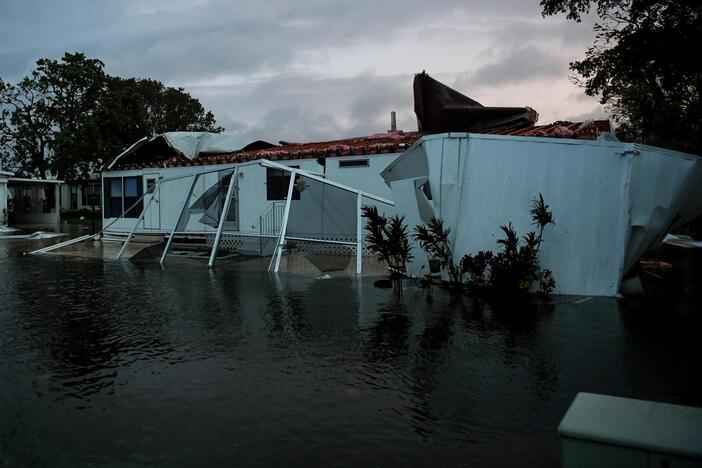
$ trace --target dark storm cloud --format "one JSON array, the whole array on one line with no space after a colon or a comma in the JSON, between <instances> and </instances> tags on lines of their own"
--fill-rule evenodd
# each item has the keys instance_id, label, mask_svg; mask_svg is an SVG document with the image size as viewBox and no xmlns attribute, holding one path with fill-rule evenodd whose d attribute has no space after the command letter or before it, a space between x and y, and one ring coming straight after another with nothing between
<instances>
[{"instance_id":1,"label":"dark storm cloud","mask_svg":"<svg viewBox=\"0 0 702 468\"><path fill-rule=\"evenodd\" d=\"M528 46L504 52L498 61L485 65L472 72L467 72L459 76L455 82L455 86L461 88L469 88L481 86L492 86L524 82L538 78L545 78L568 74L568 62L557 56L546 48L539 48L535 46Z\"/></svg>"},{"instance_id":2,"label":"dark storm cloud","mask_svg":"<svg viewBox=\"0 0 702 468\"><path fill-rule=\"evenodd\" d=\"M576 59L591 36L589 25L575 25L562 19L541 19L538 0L489 2L475 0L403 1L358 0L354 2L276 0L260 2L201 0L95 1L53 0L27 2L0 0L0 77L14 82L32 69L38 57L58 58L66 51L80 51L102 60L111 75L155 78L173 86L183 86L215 113L218 122L230 131L255 138L307 140L344 137L387 130L390 110L398 111L398 124L408 130L416 129L412 106L412 75L423 69L462 89L480 86L504 87L526 79L536 82L567 77L568 57ZM589 102L579 102L578 113L590 109Z\"/></svg>"},{"instance_id":3,"label":"dark storm cloud","mask_svg":"<svg viewBox=\"0 0 702 468\"><path fill-rule=\"evenodd\" d=\"M323 1L301 2L280 0L269 2L158 2L132 3L96 1L92 2L3 2L4 15L0 22L0 38L5 45L0 51L5 53L28 48L36 52L28 55L26 63L13 62L2 70L5 75L17 75L29 69L38 54L57 57L65 50L80 50L102 58L110 70L124 75L149 76L164 80L183 80L225 73L245 74L263 70L274 71L293 63L302 53L321 48L374 44L379 45L391 39L396 33L413 25L427 25L433 22L441 23L442 16L448 12L497 15L526 9L523 1L500 2L497 6L486 7L482 1L449 1L430 3L416 0L407 2L331 2Z\"/></svg>"},{"instance_id":4,"label":"dark storm cloud","mask_svg":"<svg viewBox=\"0 0 702 468\"><path fill-rule=\"evenodd\" d=\"M249 83L233 86L198 87L193 90L206 105L217 103L226 111L217 114L221 125L250 139L285 140L293 141L351 137L388 130L390 121L390 111L397 111L399 127L408 130L416 128L412 107L412 75L382 77L362 75L350 78L317 78L309 76L278 77L255 83Z\"/></svg>"}]
</instances>

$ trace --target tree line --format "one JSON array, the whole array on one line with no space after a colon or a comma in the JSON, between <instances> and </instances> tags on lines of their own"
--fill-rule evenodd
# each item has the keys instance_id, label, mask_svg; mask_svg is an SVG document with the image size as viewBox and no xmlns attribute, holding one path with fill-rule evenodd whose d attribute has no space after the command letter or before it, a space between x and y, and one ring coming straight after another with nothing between
<instances>
[{"instance_id":1,"label":"tree line","mask_svg":"<svg viewBox=\"0 0 702 468\"><path fill-rule=\"evenodd\" d=\"M6 170L12 170L23 176L45 178L50 175L67 181L79 180L98 170L133 142L144 137L170 131L198 131L221 132L212 112L205 110L201 103L182 88L169 87L156 80L109 76L104 70L104 63L98 59L86 57L83 53L65 53L60 61L44 58L37 61L34 70L14 85L0 78L0 164Z\"/></svg>"},{"instance_id":2,"label":"tree line","mask_svg":"<svg viewBox=\"0 0 702 468\"><path fill-rule=\"evenodd\" d=\"M576 83L582 86L588 95L597 96L618 125L617 135L625 141L644 143L700 155L702 151L702 62L694 44L702 44L702 5L699 0L540 0L544 16L564 14L571 20L580 21L585 14L594 13L599 19L595 26L596 39L593 45L586 50L585 59L570 63Z\"/></svg>"},{"instance_id":3,"label":"tree line","mask_svg":"<svg viewBox=\"0 0 702 468\"><path fill-rule=\"evenodd\" d=\"M215 116L181 88L173 88L151 79L125 79L107 75L100 60L88 58L82 53L66 53L60 61L41 58L30 74L14 85L0 79L0 156L3 167L13 169L23 174L45 177L48 173L67 180L83 177L120 152L123 148L144 136L169 131L223 131L216 125ZM565 14L569 19L580 21L583 15L593 12L598 16L595 43L585 51L585 59L570 63L574 79L588 95L597 96L618 126L617 133L621 139L679 150L699 155L702 151L702 63L693 46L702 42L702 8L698 0L540 0L543 16Z\"/></svg>"}]
</instances>

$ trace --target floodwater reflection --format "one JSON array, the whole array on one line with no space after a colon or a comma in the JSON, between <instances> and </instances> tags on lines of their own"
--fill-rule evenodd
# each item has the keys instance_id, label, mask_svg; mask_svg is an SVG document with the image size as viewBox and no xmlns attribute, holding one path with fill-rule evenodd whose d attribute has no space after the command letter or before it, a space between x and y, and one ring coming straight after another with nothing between
<instances>
[{"instance_id":1,"label":"floodwater reflection","mask_svg":"<svg viewBox=\"0 0 702 468\"><path fill-rule=\"evenodd\" d=\"M326 280L292 275L269 275L241 264L227 264L210 271L203 265L175 262L166 269L140 264L46 256L24 258L10 251L0 258L0 461L11 464L259 464L558 465L557 424L577 392L588 391L702 406L702 385L697 380L702 352L698 303L601 299L547 306L487 305L470 301L456 302L436 288L429 302L425 292L408 283L401 304L394 303L391 291L374 288L371 280L342 278Z\"/></svg>"}]
</instances>

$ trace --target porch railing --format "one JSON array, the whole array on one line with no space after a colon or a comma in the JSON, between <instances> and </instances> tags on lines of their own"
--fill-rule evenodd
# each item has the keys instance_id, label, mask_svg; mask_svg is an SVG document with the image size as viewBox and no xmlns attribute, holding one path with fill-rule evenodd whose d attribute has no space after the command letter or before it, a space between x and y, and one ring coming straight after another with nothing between
<instances>
[{"instance_id":1,"label":"porch railing","mask_svg":"<svg viewBox=\"0 0 702 468\"><path fill-rule=\"evenodd\" d=\"M259 234L271 236L277 235L280 231L282 224L285 207L285 202L275 202L270 205L267 208L259 217L258 225L253 228L258 227Z\"/></svg>"}]
</instances>

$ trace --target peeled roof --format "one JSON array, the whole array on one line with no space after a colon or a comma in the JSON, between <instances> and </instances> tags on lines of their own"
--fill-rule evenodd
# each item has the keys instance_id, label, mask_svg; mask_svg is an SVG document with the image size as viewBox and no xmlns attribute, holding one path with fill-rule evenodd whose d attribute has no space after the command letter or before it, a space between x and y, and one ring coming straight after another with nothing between
<instances>
[{"instance_id":1,"label":"peeled roof","mask_svg":"<svg viewBox=\"0 0 702 468\"><path fill-rule=\"evenodd\" d=\"M156 161L125 162L114 169L137 169L147 167L175 167L240 163L260 159L266 159L275 161L346 156L402 153L425 134L420 132L389 131L361 137L320 142L300 143L290 143L269 148L248 151L244 150L216 153L201 151L197 157L191 159L178 155L174 155L164 160ZM475 131L471 133L517 136L561 138L592 140L598 139L601 135L612 131L608 120L580 122L557 122L546 125L520 127L495 130Z\"/></svg>"},{"instance_id":2,"label":"peeled roof","mask_svg":"<svg viewBox=\"0 0 702 468\"><path fill-rule=\"evenodd\" d=\"M111 169L117 166L134 165L142 167L174 158L180 160L191 160L203 153L223 153L238 150L246 146L247 142L237 135L222 133L198 132L167 132L150 138L146 137L136 142L113 160L107 169Z\"/></svg>"}]
</instances>

